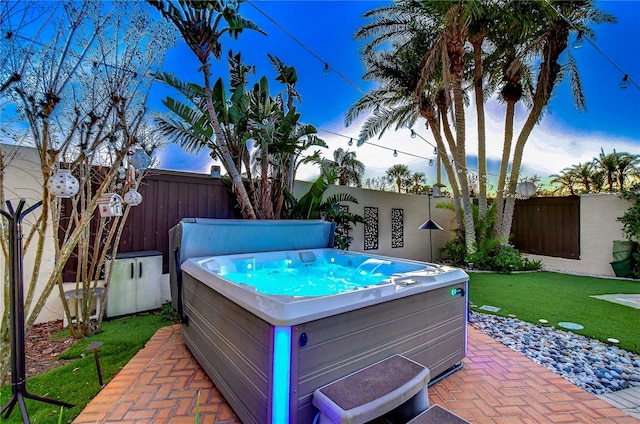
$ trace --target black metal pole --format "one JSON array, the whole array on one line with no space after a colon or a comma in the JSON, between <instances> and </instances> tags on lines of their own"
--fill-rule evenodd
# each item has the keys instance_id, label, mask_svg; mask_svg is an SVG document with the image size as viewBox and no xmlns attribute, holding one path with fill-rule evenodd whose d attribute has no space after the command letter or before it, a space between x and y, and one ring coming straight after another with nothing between
<instances>
[{"instance_id":1,"label":"black metal pole","mask_svg":"<svg viewBox=\"0 0 640 424\"><path fill-rule=\"evenodd\" d=\"M22 219L34 210L41 206L42 202L40 201L23 211L26 199L21 199L15 211L10 201L6 202L8 211L0 209L0 213L9 221L9 238L8 251L12 268L10 286L10 310L11 346L12 394L10 398L0 411L0 416L5 413L4 418L8 418L18 402L24 424L30 423L24 399L27 398L69 408L73 407L73 405L60 401L42 397L29 393L26 388L25 320L24 313L23 267L22 256Z\"/></svg>"}]
</instances>

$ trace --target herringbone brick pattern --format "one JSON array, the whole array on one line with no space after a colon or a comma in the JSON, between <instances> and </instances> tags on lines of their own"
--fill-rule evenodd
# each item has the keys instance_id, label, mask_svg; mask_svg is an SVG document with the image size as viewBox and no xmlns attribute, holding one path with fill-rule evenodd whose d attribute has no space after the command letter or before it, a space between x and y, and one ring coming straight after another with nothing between
<instances>
[{"instance_id":1,"label":"herringbone brick pattern","mask_svg":"<svg viewBox=\"0 0 640 424\"><path fill-rule=\"evenodd\" d=\"M240 424L232 409L199 366L182 341L179 325L161 328L145 346L84 409L80 415L74 420L75 424L115 423L128 424L136 424L149 423L194 424L199 395L199 410L202 424Z\"/></svg>"},{"instance_id":2,"label":"herringbone brick pattern","mask_svg":"<svg viewBox=\"0 0 640 424\"><path fill-rule=\"evenodd\" d=\"M498 342L473 327L468 326L468 349L463 368L430 387L429 392L429 401L450 410L471 423L483 424L554 423L621 423L636 424L640 422L622 411L599 399L594 395L579 388L567 380Z\"/></svg>"},{"instance_id":3,"label":"herringbone brick pattern","mask_svg":"<svg viewBox=\"0 0 640 424\"><path fill-rule=\"evenodd\" d=\"M591 394L584 391L557 375L473 328L469 326L468 353L463 368L430 387L429 392L430 401L452 411L459 416L474 424L519 423L597 423L636 424L640 422ZM89 404L75 420L74 424L117 423L127 424L158 423L194 423L198 392L200 397L200 422L208 424L241 424L226 401L191 356L181 339L180 326L176 326L160 329L147 344Z\"/></svg>"}]
</instances>

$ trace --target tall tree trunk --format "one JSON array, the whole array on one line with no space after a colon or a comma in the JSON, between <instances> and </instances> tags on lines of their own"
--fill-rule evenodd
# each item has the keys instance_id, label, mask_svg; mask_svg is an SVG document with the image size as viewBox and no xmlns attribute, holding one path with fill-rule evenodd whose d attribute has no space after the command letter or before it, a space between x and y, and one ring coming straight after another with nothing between
<instances>
[{"instance_id":1,"label":"tall tree trunk","mask_svg":"<svg viewBox=\"0 0 640 424\"><path fill-rule=\"evenodd\" d=\"M460 187L465 235L465 241L466 249L468 256L476 252L476 240L475 231L467 173L466 157L465 118L461 79L456 78L453 91L454 95L454 107L456 120L455 124L456 128L456 151L454 155L456 162L456 169L460 183Z\"/></svg>"},{"instance_id":2,"label":"tall tree trunk","mask_svg":"<svg viewBox=\"0 0 640 424\"><path fill-rule=\"evenodd\" d=\"M481 33L472 38L474 65L474 89L477 121L478 141L478 168L479 192L478 196L479 216L481 220L485 217L487 209L487 172L486 149L486 141L483 80L482 43L485 34Z\"/></svg>"},{"instance_id":3,"label":"tall tree trunk","mask_svg":"<svg viewBox=\"0 0 640 424\"><path fill-rule=\"evenodd\" d=\"M515 101L507 101L505 117L505 127L503 148L499 176L497 185L496 206L496 218L494 224L493 234L498 237L502 234L505 195L508 189L506 186L506 180L508 171L509 159L511 155L511 148L513 136L513 129L515 114Z\"/></svg>"},{"instance_id":4,"label":"tall tree trunk","mask_svg":"<svg viewBox=\"0 0 640 424\"><path fill-rule=\"evenodd\" d=\"M440 142L437 148L443 152L441 157L454 195L454 209L456 213L456 218L457 224L460 229L464 228L464 224L461 199L460 185L456 171L446 154L446 148L440 137ZM450 125L448 121L447 114L446 104L440 101L438 104L440 118L442 122L442 128L454 161L455 163L455 155L456 149L454 137L451 131Z\"/></svg>"},{"instance_id":5,"label":"tall tree trunk","mask_svg":"<svg viewBox=\"0 0 640 424\"><path fill-rule=\"evenodd\" d=\"M525 144L540 118L542 112L548 103L552 92L557 83L561 68L558 62L559 55L566 49L569 32L569 25L563 18L557 18L549 31L542 55L543 61L540 65L540 71L538 75L535 93L533 97L533 106L518 137L513 154L513 160L509 183L509 195L506 200L500 237L508 238L511 228L515 203L515 195Z\"/></svg>"},{"instance_id":6,"label":"tall tree trunk","mask_svg":"<svg viewBox=\"0 0 640 424\"><path fill-rule=\"evenodd\" d=\"M248 195L241 176L236 166L233 158L228 149L224 135L219 123L212 101L212 94L210 84L210 65L207 63L203 63L201 68L203 73L205 93L207 108L214 131L215 136L219 149L221 158L226 170L230 176L233 184L233 189L239 201L242 215L247 219L257 219L254 208Z\"/></svg>"}]
</instances>

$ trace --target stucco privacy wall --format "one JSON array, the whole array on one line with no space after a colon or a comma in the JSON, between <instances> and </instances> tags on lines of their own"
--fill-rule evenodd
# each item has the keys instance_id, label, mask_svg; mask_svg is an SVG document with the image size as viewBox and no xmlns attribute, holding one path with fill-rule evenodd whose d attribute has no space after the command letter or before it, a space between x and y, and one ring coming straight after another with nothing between
<instances>
[{"instance_id":1,"label":"stucco privacy wall","mask_svg":"<svg viewBox=\"0 0 640 424\"><path fill-rule=\"evenodd\" d=\"M8 166L5 170L4 175L5 200L11 202L13 207L16 208L21 198L25 199L25 209L33 205L42 198L41 188L42 184L42 177L40 163L35 149L0 144L0 149ZM54 251L52 234L50 229L46 236L39 277L32 303L35 303L41 294L45 284L54 267ZM43 310L38 319L38 323L62 318L62 307L58 294L58 290L54 289L47 301ZM35 252L35 244L28 249L23 261L23 274L25 293L26 298L30 281L32 277ZM41 213L41 207L26 215L22 222L23 234L25 238L36 219ZM4 276L6 261L4 255L0 255L0 275ZM4 289L0 293L0 305L4 305ZM3 281L3 286L7 288L8 294L8 281ZM7 205L3 202L2 209L7 210Z\"/></svg>"},{"instance_id":2,"label":"stucco privacy wall","mask_svg":"<svg viewBox=\"0 0 640 424\"><path fill-rule=\"evenodd\" d=\"M349 250L360 252L377 254L394 257L424 261L430 261L429 231L417 229L429 218L428 206L429 202L428 196L363 189L341 186L330 186L325 195L325 198L337 193L347 193L352 195L358 200L357 204L344 202L349 208L349 212L365 216L365 207L376 207L378 214L378 249L364 250L364 224L358 223L350 234L354 239ZM441 226L444 230L432 230L433 252L433 260L436 261L440 258L439 251L454 235L453 231L456 227L455 216L451 210L435 208L437 204L443 202L450 203L451 199L443 197L432 197L431 202L431 219ZM392 209L401 209L403 217L403 247L392 247ZM294 195L298 198L308 192L311 183L297 181L294 190Z\"/></svg>"},{"instance_id":3,"label":"stucco privacy wall","mask_svg":"<svg viewBox=\"0 0 640 424\"><path fill-rule=\"evenodd\" d=\"M626 240L622 232L622 223L616 219L623 215L631 205L628 201L621 199L617 194L586 194L580 196L580 259L576 260L535 255L526 255L532 259L536 259L543 262L545 269L562 272L580 274L616 277L610 264L613 260L613 240Z\"/></svg>"}]
</instances>

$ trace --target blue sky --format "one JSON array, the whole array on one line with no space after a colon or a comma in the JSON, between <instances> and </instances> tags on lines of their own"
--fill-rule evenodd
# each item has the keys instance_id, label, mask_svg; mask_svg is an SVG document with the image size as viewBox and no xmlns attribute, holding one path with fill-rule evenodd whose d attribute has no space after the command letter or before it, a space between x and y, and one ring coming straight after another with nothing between
<instances>
[{"instance_id":1,"label":"blue sky","mask_svg":"<svg viewBox=\"0 0 640 424\"><path fill-rule=\"evenodd\" d=\"M324 155L329 158L337 147L348 148L348 139L331 133L356 138L365 117L346 128L344 124L345 111L363 94L351 84L367 92L375 83L361 80L363 69L359 52L360 45L352 38L356 29L365 23L362 13L387 3L378 1L290 1L278 0L243 3L240 8L241 14L259 25L268 35L251 32L242 33L238 40L223 39L225 55L220 63L214 65L214 71L226 79L226 50L242 51L245 63L257 65L257 75L274 75L266 53L278 56L285 64L296 67L299 78L298 88L303 100L298 107L304 122L311 123L320 129L319 135L330 144ZM530 138L526 148L522 176L537 174L544 178L569 166L589 161L598 156L602 147L606 153L616 150L640 155L640 89L632 84L626 91L618 88L623 75L617 66L640 84L640 1L605 1L598 2L599 7L617 17L618 24L604 24L596 27L595 47L587 41L581 49L572 50L580 68L588 112L575 111L567 81L557 88L547 112ZM412 171L427 173L429 183L435 183L435 167L428 165L428 159L434 158L432 147L419 138L410 138L409 129L369 141L399 151L399 156L393 157L391 151L368 144L350 147L367 167L366 177L379 176L394 163L406 163ZM157 154L160 168L207 173L212 163L206 151L197 156L186 154L176 145L170 145ZM183 79L201 83L196 62L188 48L181 44L169 52L163 70L176 73ZM489 159L496 163L501 153L503 106L494 100L486 104L487 116ZM468 154L473 155L475 150L475 113L467 113L468 125ZM317 173L316 168L303 168L298 175L298 179L312 179ZM433 137L420 123L415 129L432 144ZM163 87L156 87L154 93L155 100L173 92ZM324 62L345 76L348 82L333 71L323 75ZM520 107L516 118L524 119L526 111Z\"/></svg>"}]
</instances>

